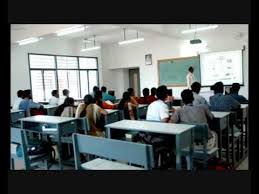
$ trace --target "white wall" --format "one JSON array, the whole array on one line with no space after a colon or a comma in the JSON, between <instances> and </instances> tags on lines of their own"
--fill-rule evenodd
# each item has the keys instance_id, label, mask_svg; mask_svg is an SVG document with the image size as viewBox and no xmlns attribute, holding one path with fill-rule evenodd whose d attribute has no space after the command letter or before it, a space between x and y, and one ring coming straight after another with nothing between
<instances>
[{"instance_id":1,"label":"white wall","mask_svg":"<svg viewBox=\"0 0 259 194\"><path fill-rule=\"evenodd\" d=\"M149 88L158 86L158 79L157 60L162 59L179 57L183 57L181 50L181 46L182 46L184 42L183 40L160 37L155 38L145 38L145 41L133 44L126 45L122 46L115 44L104 45L102 48L103 79L104 83L108 87L115 89L117 93L121 96L122 92L128 88L125 84L123 89L123 86L119 83L123 82L123 74L126 73L114 69L128 68L133 67L140 67L140 80L141 90L146 87ZM205 40L208 44L209 52L214 51L233 50L243 48L244 42L229 38L220 36L216 37L214 36ZM240 93L248 98L248 45L246 45L246 49L244 53L244 87L241 87ZM145 54L152 54L153 65L149 66L144 65L145 61ZM186 87L173 87L174 96L179 97L181 92ZM210 90L208 88L203 88L202 91Z\"/></svg>"},{"instance_id":2,"label":"white wall","mask_svg":"<svg viewBox=\"0 0 259 194\"><path fill-rule=\"evenodd\" d=\"M63 55L84 56L91 56L98 57L99 67L99 80L102 85L102 64L101 53L100 51L84 52L80 51L82 45L80 41L74 40L61 40L56 38L54 39L50 39L42 40L39 42L32 44L25 45L21 46L15 45L11 45L11 104L12 105L16 97L16 92L20 89L24 90L25 89L29 89L30 87L29 67L28 62L28 53L51 54Z\"/></svg>"}]
</instances>

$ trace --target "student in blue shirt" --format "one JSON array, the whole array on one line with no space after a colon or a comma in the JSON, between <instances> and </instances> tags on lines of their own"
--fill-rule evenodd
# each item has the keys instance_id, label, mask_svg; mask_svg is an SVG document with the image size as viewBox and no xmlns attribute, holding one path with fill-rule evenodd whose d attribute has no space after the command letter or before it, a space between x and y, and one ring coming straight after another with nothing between
<instances>
[{"instance_id":1,"label":"student in blue shirt","mask_svg":"<svg viewBox=\"0 0 259 194\"><path fill-rule=\"evenodd\" d=\"M19 110L23 110L26 111L26 115L29 116L30 114L30 109L32 108L36 108L38 109L43 108L43 105L42 105L38 103L33 102L32 99L31 90L24 90L23 96L24 96L23 100L20 102L19 106Z\"/></svg>"},{"instance_id":2,"label":"student in blue shirt","mask_svg":"<svg viewBox=\"0 0 259 194\"><path fill-rule=\"evenodd\" d=\"M240 107L240 103L233 98L232 96L228 95L223 95L224 90L224 86L222 82L217 82L212 88L214 91L214 95L210 97L210 103L211 107L210 107L212 111L227 111L227 112L239 109Z\"/></svg>"},{"instance_id":3,"label":"student in blue shirt","mask_svg":"<svg viewBox=\"0 0 259 194\"><path fill-rule=\"evenodd\" d=\"M105 101L109 100L109 101L113 102L117 99L115 97L109 94L108 95L107 88L104 86L101 87L102 95L102 100Z\"/></svg>"},{"instance_id":4,"label":"student in blue shirt","mask_svg":"<svg viewBox=\"0 0 259 194\"><path fill-rule=\"evenodd\" d=\"M240 103L243 104L248 104L248 100L243 96L238 94L240 89L240 84L238 83L233 83L231 88L231 92L230 95L236 100Z\"/></svg>"}]
</instances>

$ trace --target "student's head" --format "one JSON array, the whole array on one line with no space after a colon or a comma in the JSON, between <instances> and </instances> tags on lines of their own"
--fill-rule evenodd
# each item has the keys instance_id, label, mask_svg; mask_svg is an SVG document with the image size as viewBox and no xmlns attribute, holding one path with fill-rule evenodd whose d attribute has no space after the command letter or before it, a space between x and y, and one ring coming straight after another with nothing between
<instances>
[{"instance_id":1,"label":"student's head","mask_svg":"<svg viewBox=\"0 0 259 194\"><path fill-rule=\"evenodd\" d=\"M189 72L193 73L194 71L194 69L191 65L188 70Z\"/></svg>"},{"instance_id":2,"label":"student's head","mask_svg":"<svg viewBox=\"0 0 259 194\"><path fill-rule=\"evenodd\" d=\"M90 94L86 95L85 95L84 99L84 103L87 105L91 104L92 102L93 104L93 99L92 95L88 95Z\"/></svg>"},{"instance_id":3,"label":"student's head","mask_svg":"<svg viewBox=\"0 0 259 194\"><path fill-rule=\"evenodd\" d=\"M142 91L144 97L150 96L149 95L149 89L148 88L144 88Z\"/></svg>"},{"instance_id":4,"label":"student's head","mask_svg":"<svg viewBox=\"0 0 259 194\"><path fill-rule=\"evenodd\" d=\"M192 91L198 94L199 94L201 88L201 84L198 82L194 82L191 86Z\"/></svg>"},{"instance_id":5,"label":"student's head","mask_svg":"<svg viewBox=\"0 0 259 194\"><path fill-rule=\"evenodd\" d=\"M107 90L108 89L104 86L102 86L101 89L101 91L105 93Z\"/></svg>"},{"instance_id":6,"label":"student's head","mask_svg":"<svg viewBox=\"0 0 259 194\"><path fill-rule=\"evenodd\" d=\"M216 82L212 88L213 89L215 94L219 93L223 93L224 91L224 86L222 82L217 82L217 84Z\"/></svg>"},{"instance_id":7,"label":"student's head","mask_svg":"<svg viewBox=\"0 0 259 194\"><path fill-rule=\"evenodd\" d=\"M21 90L18 90L17 93L17 97L19 98L23 98L23 92L25 91Z\"/></svg>"},{"instance_id":8,"label":"student's head","mask_svg":"<svg viewBox=\"0 0 259 194\"><path fill-rule=\"evenodd\" d=\"M181 94L182 100L184 104L188 104L192 103L194 99L193 95L192 90L186 89L184 90L183 90Z\"/></svg>"},{"instance_id":9,"label":"student's head","mask_svg":"<svg viewBox=\"0 0 259 194\"><path fill-rule=\"evenodd\" d=\"M135 92L133 88L128 88L127 92L128 91L130 95L131 96L135 96Z\"/></svg>"},{"instance_id":10,"label":"student's head","mask_svg":"<svg viewBox=\"0 0 259 194\"><path fill-rule=\"evenodd\" d=\"M59 97L58 90L52 90L51 94L53 95L51 96L54 96L58 98Z\"/></svg>"},{"instance_id":11,"label":"student's head","mask_svg":"<svg viewBox=\"0 0 259 194\"><path fill-rule=\"evenodd\" d=\"M74 98L68 97L64 100L64 105L65 107L69 106L73 106L74 104Z\"/></svg>"},{"instance_id":12,"label":"student's head","mask_svg":"<svg viewBox=\"0 0 259 194\"><path fill-rule=\"evenodd\" d=\"M126 101L130 101L130 96L129 92L124 92L122 98L122 99Z\"/></svg>"},{"instance_id":13,"label":"student's head","mask_svg":"<svg viewBox=\"0 0 259 194\"><path fill-rule=\"evenodd\" d=\"M163 101L167 98L168 94L168 91L166 86L164 85L160 86L157 88L156 94L157 98Z\"/></svg>"},{"instance_id":14,"label":"student's head","mask_svg":"<svg viewBox=\"0 0 259 194\"><path fill-rule=\"evenodd\" d=\"M32 98L31 91L29 88L28 90L24 90L23 95L24 99L25 98L31 99Z\"/></svg>"},{"instance_id":15,"label":"student's head","mask_svg":"<svg viewBox=\"0 0 259 194\"><path fill-rule=\"evenodd\" d=\"M157 95L156 94L157 89L154 87L152 88L151 89L151 95L153 96Z\"/></svg>"},{"instance_id":16,"label":"student's head","mask_svg":"<svg viewBox=\"0 0 259 194\"><path fill-rule=\"evenodd\" d=\"M64 96L70 97L69 96L69 90L67 89L65 89L62 91L63 95Z\"/></svg>"},{"instance_id":17,"label":"student's head","mask_svg":"<svg viewBox=\"0 0 259 194\"><path fill-rule=\"evenodd\" d=\"M99 89L99 87L98 86L94 86L93 88L93 92L96 93Z\"/></svg>"},{"instance_id":18,"label":"student's head","mask_svg":"<svg viewBox=\"0 0 259 194\"><path fill-rule=\"evenodd\" d=\"M240 89L240 84L238 83L233 83L231 89L231 93L237 93L237 95Z\"/></svg>"}]
</instances>

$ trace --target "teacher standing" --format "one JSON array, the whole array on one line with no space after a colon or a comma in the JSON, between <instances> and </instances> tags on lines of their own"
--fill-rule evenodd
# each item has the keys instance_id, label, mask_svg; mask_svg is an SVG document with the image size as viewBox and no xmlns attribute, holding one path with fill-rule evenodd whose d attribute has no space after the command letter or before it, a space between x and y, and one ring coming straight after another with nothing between
<instances>
[{"instance_id":1,"label":"teacher standing","mask_svg":"<svg viewBox=\"0 0 259 194\"><path fill-rule=\"evenodd\" d=\"M196 79L193 73L194 71L194 69L191 65L188 70L188 73L186 77L188 90L189 89L191 89L191 88L192 82L193 84L196 80Z\"/></svg>"}]
</instances>

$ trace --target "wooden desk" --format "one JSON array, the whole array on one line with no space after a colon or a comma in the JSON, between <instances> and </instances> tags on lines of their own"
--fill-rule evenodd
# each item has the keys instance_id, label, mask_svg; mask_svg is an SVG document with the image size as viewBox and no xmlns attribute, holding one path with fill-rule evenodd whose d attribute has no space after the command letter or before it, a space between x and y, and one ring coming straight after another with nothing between
<instances>
[{"instance_id":1,"label":"wooden desk","mask_svg":"<svg viewBox=\"0 0 259 194\"><path fill-rule=\"evenodd\" d=\"M56 110L58 107L58 105L43 105L44 109L47 111L47 115L52 116L54 116L54 114Z\"/></svg>"},{"instance_id":2,"label":"wooden desk","mask_svg":"<svg viewBox=\"0 0 259 194\"><path fill-rule=\"evenodd\" d=\"M248 155L248 139L249 135L248 130L248 112L249 108L248 104L241 104L241 133L242 131L241 138L241 157L244 158Z\"/></svg>"},{"instance_id":3,"label":"wooden desk","mask_svg":"<svg viewBox=\"0 0 259 194\"><path fill-rule=\"evenodd\" d=\"M109 109L105 109L108 113L109 114L105 115L105 124L108 124L116 122L120 120L120 114L119 110Z\"/></svg>"},{"instance_id":4,"label":"wooden desk","mask_svg":"<svg viewBox=\"0 0 259 194\"><path fill-rule=\"evenodd\" d=\"M191 154L192 154L193 148L193 133L194 125L178 124L168 123L152 122L148 121L130 120L123 120L107 125L106 126L106 132L107 138L111 138L111 129L115 130L138 131L154 133L163 134L173 135L176 136L176 169L179 170L181 169L181 152L182 148L184 148L189 147L190 149ZM193 164L192 157L190 157L190 166L188 166L188 170L192 169Z\"/></svg>"},{"instance_id":5,"label":"wooden desk","mask_svg":"<svg viewBox=\"0 0 259 194\"><path fill-rule=\"evenodd\" d=\"M148 105L149 104L139 104L136 109L136 116L137 120L140 120L141 118L145 118L147 113Z\"/></svg>"},{"instance_id":6,"label":"wooden desk","mask_svg":"<svg viewBox=\"0 0 259 194\"><path fill-rule=\"evenodd\" d=\"M222 157L222 146L223 148L222 141L222 131L225 130L226 130L226 139L227 137L226 144L226 159L228 163L230 158L229 153L229 133L230 129L229 122L229 117L231 113L232 112L222 112L212 111L213 116L214 114L213 124L212 126L215 131L216 131L218 135L218 139L219 155L220 160Z\"/></svg>"},{"instance_id":7,"label":"wooden desk","mask_svg":"<svg viewBox=\"0 0 259 194\"><path fill-rule=\"evenodd\" d=\"M59 157L59 166L61 171L63 169L62 156L62 144L61 137L68 134L75 133L77 129L78 125L77 119L76 118L68 117L48 116L44 115L36 115L38 116L34 116L20 119L22 128L29 131L39 133L55 135L57 138ZM43 130L43 125L47 128L55 128L58 130L54 131L53 130L49 131Z\"/></svg>"},{"instance_id":8,"label":"wooden desk","mask_svg":"<svg viewBox=\"0 0 259 194\"><path fill-rule=\"evenodd\" d=\"M19 123L19 119L26 117L25 116L25 111L21 110L12 110L10 111L10 115L11 119L10 117L11 123L11 125L14 125Z\"/></svg>"}]
</instances>

